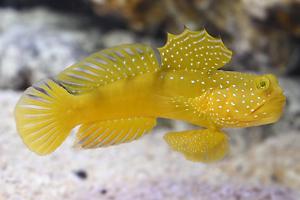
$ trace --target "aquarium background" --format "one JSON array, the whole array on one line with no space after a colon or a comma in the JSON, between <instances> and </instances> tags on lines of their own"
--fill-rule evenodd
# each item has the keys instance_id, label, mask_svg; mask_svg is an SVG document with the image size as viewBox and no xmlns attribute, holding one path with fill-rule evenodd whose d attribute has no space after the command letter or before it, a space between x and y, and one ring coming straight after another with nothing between
<instances>
[{"instance_id":1,"label":"aquarium background","mask_svg":"<svg viewBox=\"0 0 300 200\"><path fill-rule=\"evenodd\" d=\"M300 1L294 0L127 0L0 0L0 200L13 199L67 199L86 200L103 199L188 200L296 200L300 199L300 28ZM39 157L28 150L22 142L16 131L13 115L14 107L23 90L36 81L56 74L63 69L93 52L119 44L139 42L161 47L166 39L166 32L181 33L184 25L194 30L206 28L211 35L222 37L225 43L234 53L232 62L224 69L261 73L272 73L278 76L287 97L287 105L283 116L277 124L243 129L226 129L231 139L231 153L224 160L211 164L194 163L184 159L182 155L170 150L162 137L166 132L191 128L187 123L164 120L159 120L159 126L150 134L138 141L108 148L82 151L71 147L74 138L69 138L54 154L44 157Z\"/></svg>"}]
</instances>

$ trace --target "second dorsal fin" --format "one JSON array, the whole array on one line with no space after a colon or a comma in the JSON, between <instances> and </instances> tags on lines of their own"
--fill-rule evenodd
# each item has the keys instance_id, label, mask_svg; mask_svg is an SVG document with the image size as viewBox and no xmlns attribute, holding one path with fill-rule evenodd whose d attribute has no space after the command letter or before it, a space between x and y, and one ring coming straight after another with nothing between
<instances>
[{"instance_id":1,"label":"second dorsal fin","mask_svg":"<svg viewBox=\"0 0 300 200\"><path fill-rule=\"evenodd\" d=\"M133 44L131 45L122 45L100 51L89 56L77 63L67 68L57 76L57 80L70 92L74 94L81 94L92 90L100 86L106 85L113 82L137 76L142 74L154 72L159 69L159 65L152 48L146 45L138 44Z\"/></svg>"},{"instance_id":2,"label":"second dorsal fin","mask_svg":"<svg viewBox=\"0 0 300 200\"><path fill-rule=\"evenodd\" d=\"M218 69L222 67L231 60L232 53L224 44L221 39L215 38L208 34L206 30L198 31L192 31L186 28L185 31L178 35L168 34L168 38L167 43L162 47L158 49L161 55L162 65L162 69L195 70L199 70L205 72L211 72Z\"/></svg>"}]
</instances>

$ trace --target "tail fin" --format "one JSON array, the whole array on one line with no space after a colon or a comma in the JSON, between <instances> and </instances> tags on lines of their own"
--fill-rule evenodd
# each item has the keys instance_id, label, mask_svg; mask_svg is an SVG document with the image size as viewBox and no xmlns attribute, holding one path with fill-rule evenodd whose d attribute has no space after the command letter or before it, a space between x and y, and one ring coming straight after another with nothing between
<instances>
[{"instance_id":1,"label":"tail fin","mask_svg":"<svg viewBox=\"0 0 300 200\"><path fill-rule=\"evenodd\" d=\"M15 110L15 117L18 131L21 137L30 150L40 155L45 155L50 153L57 149L62 143L75 125L74 118L75 115L71 113L72 111L71 107L74 97L56 82L50 79L46 79L28 88L24 93L17 104Z\"/></svg>"}]
</instances>

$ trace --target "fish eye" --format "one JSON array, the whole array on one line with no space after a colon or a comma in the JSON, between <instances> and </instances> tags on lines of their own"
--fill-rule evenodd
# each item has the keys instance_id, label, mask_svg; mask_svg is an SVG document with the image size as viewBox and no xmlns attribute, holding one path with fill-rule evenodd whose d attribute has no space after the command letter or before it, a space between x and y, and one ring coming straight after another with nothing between
<instances>
[{"instance_id":1,"label":"fish eye","mask_svg":"<svg viewBox=\"0 0 300 200\"><path fill-rule=\"evenodd\" d=\"M264 77L261 78L256 81L256 85L257 89L264 90L268 89L269 88L270 82L268 78Z\"/></svg>"}]
</instances>

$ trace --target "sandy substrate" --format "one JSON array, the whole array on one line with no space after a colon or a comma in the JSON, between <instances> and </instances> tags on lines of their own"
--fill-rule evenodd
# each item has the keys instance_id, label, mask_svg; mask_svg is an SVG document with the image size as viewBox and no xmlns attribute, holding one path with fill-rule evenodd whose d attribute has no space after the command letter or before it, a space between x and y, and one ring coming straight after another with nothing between
<instances>
[{"instance_id":1,"label":"sandy substrate","mask_svg":"<svg viewBox=\"0 0 300 200\"><path fill-rule=\"evenodd\" d=\"M13 118L13 108L20 94L3 90L0 94L0 194L0 199L37 199L48 200L73 199L77 200L94 199L120 199L124 200L135 199L155 200L166 199L174 200L179 199L228 200L295 200L300 199L300 194L296 192L300 187L300 133L289 133L271 138L246 152L232 156L218 163L207 165L186 161L182 156L170 150L162 139L163 133L169 130L158 129L140 140L132 143L103 149L82 151L71 148L72 142L72 137L57 151L52 155L44 157L37 156L26 148L17 134Z\"/></svg>"}]
</instances>

